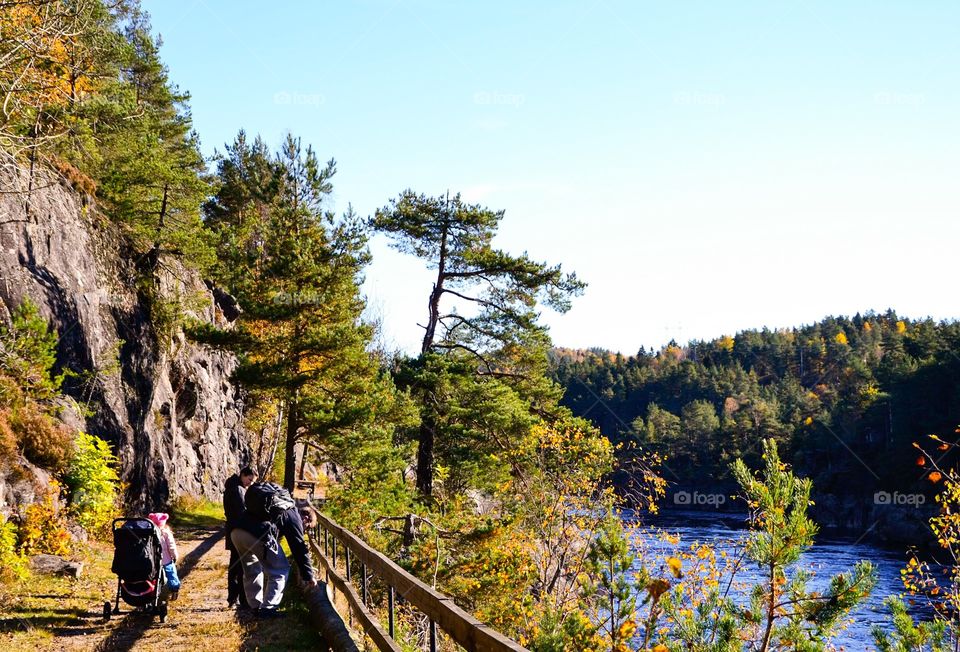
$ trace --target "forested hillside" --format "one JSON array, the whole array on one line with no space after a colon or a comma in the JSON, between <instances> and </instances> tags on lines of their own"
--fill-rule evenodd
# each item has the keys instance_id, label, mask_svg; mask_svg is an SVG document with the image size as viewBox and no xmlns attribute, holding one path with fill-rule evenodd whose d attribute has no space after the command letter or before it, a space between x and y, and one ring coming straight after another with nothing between
<instances>
[{"instance_id":1,"label":"forested hillside","mask_svg":"<svg viewBox=\"0 0 960 652\"><path fill-rule=\"evenodd\" d=\"M693 341L683 347L672 342L659 351L642 350L630 357L601 350L553 350L553 374L566 390L563 402L579 415L587 417L616 442L633 442L664 455L666 480L692 487L729 482L729 463L738 456L755 463L761 451L760 440L770 437L780 442L784 455L800 472L813 478L816 493L868 497L878 489L906 491L933 490L922 467L915 464L916 451L911 444L930 434L952 437L960 419L960 324L907 319L890 312L846 317L830 317L811 325L783 330L751 330L705 342Z\"/></svg>"}]
</instances>

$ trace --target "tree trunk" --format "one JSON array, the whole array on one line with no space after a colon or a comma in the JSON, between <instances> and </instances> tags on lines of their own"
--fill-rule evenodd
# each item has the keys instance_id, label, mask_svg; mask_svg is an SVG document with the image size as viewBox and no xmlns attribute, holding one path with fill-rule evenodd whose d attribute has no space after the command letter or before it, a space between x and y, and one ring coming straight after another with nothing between
<instances>
[{"instance_id":1,"label":"tree trunk","mask_svg":"<svg viewBox=\"0 0 960 652\"><path fill-rule=\"evenodd\" d=\"M291 400L288 410L285 450L284 475L283 486L292 492L295 488L296 466L296 451L297 435L299 428L299 416L295 402Z\"/></svg>"},{"instance_id":2,"label":"tree trunk","mask_svg":"<svg viewBox=\"0 0 960 652\"><path fill-rule=\"evenodd\" d=\"M428 499L432 497L434 468L434 444L436 436L436 423L432 416L424 416L421 421L419 432L417 456L416 487L421 496ZM444 282L446 277L447 247L447 227L445 226L442 233L437 277L429 301L429 317L422 346L421 355L425 355L433 349L437 326L440 314L439 309L439 303L444 291ZM433 403L428 398L427 403Z\"/></svg>"},{"instance_id":3,"label":"tree trunk","mask_svg":"<svg viewBox=\"0 0 960 652\"><path fill-rule=\"evenodd\" d=\"M434 468L434 457L435 425L432 417L424 417L421 421L419 432L417 455L416 487L421 496L428 498L432 497Z\"/></svg>"}]
</instances>

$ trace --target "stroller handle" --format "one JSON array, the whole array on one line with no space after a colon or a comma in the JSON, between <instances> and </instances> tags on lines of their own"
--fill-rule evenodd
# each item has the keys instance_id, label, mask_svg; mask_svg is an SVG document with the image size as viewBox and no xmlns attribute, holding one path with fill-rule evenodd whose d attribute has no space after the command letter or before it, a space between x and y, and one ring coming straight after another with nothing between
<instances>
[{"instance_id":1,"label":"stroller handle","mask_svg":"<svg viewBox=\"0 0 960 652\"><path fill-rule=\"evenodd\" d=\"M113 519L111 527L114 531L118 529L117 524L119 523L124 524L130 522L137 521L150 524L151 526L155 527L155 524L146 517L120 517Z\"/></svg>"}]
</instances>

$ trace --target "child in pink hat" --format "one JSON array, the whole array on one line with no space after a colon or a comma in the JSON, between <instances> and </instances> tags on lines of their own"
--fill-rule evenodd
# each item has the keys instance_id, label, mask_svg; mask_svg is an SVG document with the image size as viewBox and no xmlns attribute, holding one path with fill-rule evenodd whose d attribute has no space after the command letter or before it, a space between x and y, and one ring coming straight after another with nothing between
<instances>
[{"instance_id":1,"label":"child in pink hat","mask_svg":"<svg viewBox=\"0 0 960 652\"><path fill-rule=\"evenodd\" d=\"M164 513L151 513L146 517L156 526L159 533L162 547L162 563L166 578L171 600L177 600L181 583L176 568L178 557L177 545L172 531L167 524L170 515Z\"/></svg>"}]
</instances>

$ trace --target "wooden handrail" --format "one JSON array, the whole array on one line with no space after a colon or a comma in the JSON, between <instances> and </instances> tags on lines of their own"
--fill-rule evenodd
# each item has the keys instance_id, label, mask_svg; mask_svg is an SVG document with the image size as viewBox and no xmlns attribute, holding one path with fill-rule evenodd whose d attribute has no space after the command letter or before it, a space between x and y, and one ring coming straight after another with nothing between
<instances>
[{"instance_id":1,"label":"wooden handrail","mask_svg":"<svg viewBox=\"0 0 960 652\"><path fill-rule=\"evenodd\" d=\"M454 641L470 652L529 652L526 648L495 631L455 604L452 598L436 590L401 568L388 557L371 547L351 532L318 511L318 527L327 532L350 553L352 557L368 571L376 575L398 595L424 614ZM375 631L371 636L381 650L395 650L395 643L378 640L385 634L374 617L372 623L368 622L372 617L350 583L336 572L335 565L327 559L317 541L312 541L312 547L328 572L328 576L335 586L343 592L356 611L366 631L370 634L369 626L374 626Z\"/></svg>"}]
</instances>

